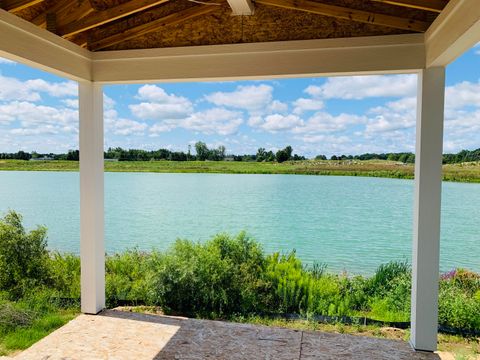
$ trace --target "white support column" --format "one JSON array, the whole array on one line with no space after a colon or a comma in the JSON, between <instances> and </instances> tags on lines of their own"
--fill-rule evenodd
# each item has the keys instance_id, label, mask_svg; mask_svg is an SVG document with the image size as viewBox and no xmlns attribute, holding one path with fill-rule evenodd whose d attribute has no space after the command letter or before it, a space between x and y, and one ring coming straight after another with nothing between
<instances>
[{"instance_id":1,"label":"white support column","mask_svg":"<svg viewBox=\"0 0 480 360\"><path fill-rule=\"evenodd\" d=\"M91 82L79 82L79 106L80 122L79 126L80 150L80 205L81 265L81 312L95 315L105 307L105 264L104 233L104 151L103 112L103 95L102 86Z\"/></svg>"},{"instance_id":2,"label":"white support column","mask_svg":"<svg viewBox=\"0 0 480 360\"><path fill-rule=\"evenodd\" d=\"M435 351L437 347L438 306L439 266L441 194L443 133L445 80L445 67L435 67L422 70L418 77L415 177L415 187L413 237L411 326L411 344L416 350Z\"/></svg>"}]
</instances>

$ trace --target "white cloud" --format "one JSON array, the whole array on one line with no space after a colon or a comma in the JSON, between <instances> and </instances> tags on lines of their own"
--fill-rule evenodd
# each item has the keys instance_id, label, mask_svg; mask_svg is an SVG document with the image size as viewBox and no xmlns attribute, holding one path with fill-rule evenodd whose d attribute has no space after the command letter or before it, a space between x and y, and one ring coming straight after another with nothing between
<instances>
[{"instance_id":1,"label":"white cloud","mask_svg":"<svg viewBox=\"0 0 480 360\"><path fill-rule=\"evenodd\" d=\"M40 105L34 103L22 101L14 101L6 104L0 104L0 125L5 124L9 127L5 130L1 131L23 139L30 136L37 136L37 140L39 147L46 148L47 144L53 138L48 138L48 135L54 135L69 144L74 140L78 133L78 110L67 108L62 108ZM27 140L21 140L22 145L16 148L24 148L30 142ZM55 144L56 147L63 148L59 142L51 141L50 144ZM15 146L15 141L11 141L11 146ZM44 137L38 138L41 135L45 135Z\"/></svg>"},{"instance_id":2,"label":"white cloud","mask_svg":"<svg viewBox=\"0 0 480 360\"><path fill-rule=\"evenodd\" d=\"M28 80L24 82L12 77L7 77L0 75L0 101L10 101L14 100L19 101L38 101L42 99L40 93L46 93L53 97L70 97L77 96L78 92L77 85L73 82L69 81L60 83L46 82L45 80L39 79Z\"/></svg>"},{"instance_id":3,"label":"white cloud","mask_svg":"<svg viewBox=\"0 0 480 360\"><path fill-rule=\"evenodd\" d=\"M42 98L39 93L33 91L29 88L24 83L19 80L15 78L7 77L0 75L0 101L10 101L14 100L21 101L38 101Z\"/></svg>"},{"instance_id":4,"label":"white cloud","mask_svg":"<svg viewBox=\"0 0 480 360\"><path fill-rule=\"evenodd\" d=\"M53 97L73 97L78 96L78 86L75 82L71 81L61 82L48 82L42 79L34 79L32 80L27 80L24 86L25 86L32 91L43 92Z\"/></svg>"},{"instance_id":5,"label":"white cloud","mask_svg":"<svg viewBox=\"0 0 480 360\"><path fill-rule=\"evenodd\" d=\"M183 121L182 121L180 126L188 130L200 132L206 134L230 135L236 133L239 127L243 122L241 113L221 108L213 108L200 112L196 112Z\"/></svg>"},{"instance_id":6,"label":"white cloud","mask_svg":"<svg viewBox=\"0 0 480 360\"><path fill-rule=\"evenodd\" d=\"M446 87L445 98L446 111L463 108L467 106L480 107L480 81L476 83L465 81L454 85Z\"/></svg>"},{"instance_id":7,"label":"white cloud","mask_svg":"<svg viewBox=\"0 0 480 360\"><path fill-rule=\"evenodd\" d=\"M343 113L335 116L325 112L317 112L305 122L302 126L298 126L293 129L293 133L300 134L313 134L337 132L346 130L349 126L363 124L366 122L366 117L353 114L347 114Z\"/></svg>"},{"instance_id":8,"label":"white cloud","mask_svg":"<svg viewBox=\"0 0 480 360\"><path fill-rule=\"evenodd\" d=\"M16 63L16 62L3 58L0 57L0 64L15 65Z\"/></svg>"},{"instance_id":9,"label":"white cloud","mask_svg":"<svg viewBox=\"0 0 480 360\"><path fill-rule=\"evenodd\" d=\"M70 108L77 109L79 108L79 104L78 99L63 99L61 100L64 105Z\"/></svg>"},{"instance_id":10,"label":"white cloud","mask_svg":"<svg viewBox=\"0 0 480 360\"><path fill-rule=\"evenodd\" d=\"M78 111L67 108L60 108L35 104L30 102L22 101L14 101L12 102L0 105L0 122L5 122L10 123L16 121L20 122L21 126L29 128L35 126L43 126L47 124L58 126L70 126L78 122Z\"/></svg>"},{"instance_id":11,"label":"white cloud","mask_svg":"<svg viewBox=\"0 0 480 360\"><path fill-rule=\"evenodd\" d=\"M290 130L296 127L301 126L304 124L303 120L296 115L292 114L288 115L276 114L272 114L264 117L254 116L250 118L248 124L252 127L256 127L272 133Z\"/></svg>"},{"instance_id":12,"label":"white cloud","mask_svg":"<svg viewBox=\"0 0 480 360\"><path fill-rule=\"evenodd\" d=\"M317 111L323 109L325 105L323 101L318 99L299 98L293 103L294 107L293 113L300 115L304 112L309 111Z\"/></svg>"},{"instance_id":13,"label":"white cloud","mask_svg":"<svg viewBox=\"0 0 480 360\"><path fill-rule=\"evenodd\" d=\"M273 86L262 84L261 85L243 86L238 86L235 91L229 92L216 92L205 96L206 100L218 106L228 107L245 110L252 112L263 112L272 103L273 97ZM278 107L281 102L276 102L272 107Z\"/></svg>"},{"instance_id":14,"label":"white cloud","mask_svg":"<svg viewBox=\"0 0 480 360\"><path fill-rule=\"evenodd\" d=\"M134 120L119 117L118 113L115 109L105 106L104 112L105 130L106 135L111 134L124 136L135 135L144 135L145 131L148 127L148 125Z\"/></svg>"},{"instance_id":15,"label":"white cloud","mask_svg":"<svg viewBox=\"0 0 480 360\"><path fill-rule=\"evenodd\" d=\"M323 99L353 99L358 100L375 97L400 97L411 96L416 93L417 83L417 79L416 75L373 75L369 76L340 77L328 78L322 86L312 85L308 86L304 91L312 97Z\"/></svg>"},{"instance_id":16,"label":"white cloud","mask_svg":"<svg viewBox=\"0 0 480 360\"><path fill-rule=\"evenodd\" d=\"M166 93L163 89L155 85L144 85L139 90L136 98L145 101L138 104L128 105L133 115L143 120L157 120L180 119L184 119L193 112L193 105L187 98Z\"/></svg>"},{"instance_id":17,"label":"white cloud","mask_svg":"<svg viewBox=\"0 0 480 360\"><path fill-rule=\"evenodd\" d=\"M158 135L159 133L168 132L180 126L180 121L178 120L165 120L160 122L159 122L150 127L149 131L154 135Z\"/></svg>"},{"instance_id":18,"label":"white cloud","mask_svg":"<svg viewBox=\"0 0 480 360\"><path fill-rule=\"evenodd\" d=\"M365 130L366 134L378 133L413 128L416 122L416 97L408 97L395 101L386 103L385 105L373 108L368 111L371 114L375 116L369 119Z\"/></svg>"},{"instance_id":19,"label":"white cloud","mask_svg":"<svg viewBox=\"0 0 480 360\"><path fill-rule=\"evenodd\" d=\"M267 108L267 112L272 113L284 113L288 111L288 106L287 104L277 100L273 100L268 106Z\"/></svg>"},{"instance_id":20,"label":"white cloud","mask_svg":"<svg viewBox=\"0 0 480 360\"><path fill-rule=\"evenodd\" d=\"M473 47L478 50L475 51L475 53L478 55L480 55L480 42L479 42Z\"/></svg>"}]
</instances>

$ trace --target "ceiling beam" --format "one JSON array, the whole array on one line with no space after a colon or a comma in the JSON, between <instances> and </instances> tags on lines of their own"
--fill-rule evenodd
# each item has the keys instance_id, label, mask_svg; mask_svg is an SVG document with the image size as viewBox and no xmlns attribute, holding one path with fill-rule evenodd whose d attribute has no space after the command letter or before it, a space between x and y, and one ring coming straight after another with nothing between
<instances>
[{"instance_id":1,"label":"ceiling beam","mask_svg":"<svg viewBox=\"0 0 480 360\"><path fill-rule=\"evenodd\" d=\"M235 15L253 15L254 11L254 6L251 0L227 0L233 12L232 14Z\"/></svg>"},{"instance_id":2,"label":"ceiling beam","mask_svg":"<svg viewBox=\"0 0 480 360\"><path fill-rule=\"evenodd\" d=\"M10 12L17 12L42 2L45 0L2 0L0 2L3 9Z\"/></svg>"},{"instance_id":3,"label":"ceiling beam","mask_svg":"<svg viewBox=\"0 0 480 360\"><path fill-rule=\"evenodd\" d=\"M169 0L139 0L137 1L130 1L102 11L97 11L89 16L70 23L58 29L58 34L62 36L70 36L93 28L116 20L130 15L136 13L140 12L167 2Z\"/></svg>"},{"instance_id":4,"label":"ceiling beam","mask_svg":"<svg viewBox=\"0 0 480 360\"><path fill-rule=\"evenodd\" d=\"M161 27L176 24L204 15L208 14L218 9L218 6L211 6L206 4L197 5L188 9L173 13L152 21L127 29L126 30L89 43L88 48L93 51L100 50L106 48L124 41L138 37L147 34L151 32L158 31ZM213 0L211 3L214 4Z\"/></svg>"},{"instance_id":5,"label":"ceiling beam","mask_svg":"<svg viewBox=\"0 0 480 360\"><path fill-rule=\"evenodd\" d=\"M307 12L327 16L359 22L390 27L399 29L419 32L423 32L427 30L429 26L429 23L412 19L382 14L369 11L360 10L339 6L330 5L313 1L305 0L256 0L256 3L266 5Z\"/></svg>"},{"instance_id":6,"label":"ceiling beam","mask_svg":"<svg viewBox=\"0 0 480 360\"><path fill-rule=\"evenodd\" d=\"M448 2L448 0L372 0L372 1L390 4L404 7L411 8L440 13L444 9Z\"/></svg>"}]
</instances>

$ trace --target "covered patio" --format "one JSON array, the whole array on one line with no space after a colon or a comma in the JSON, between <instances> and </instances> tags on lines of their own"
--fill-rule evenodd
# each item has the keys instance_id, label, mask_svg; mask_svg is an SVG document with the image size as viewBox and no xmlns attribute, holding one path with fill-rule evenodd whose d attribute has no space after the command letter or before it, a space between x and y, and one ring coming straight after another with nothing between
<instances>
[{"instance_id":1,"label":"covered patio","mask_svg":"<svg viewBox=\"0 0 480 360\"><path fill-rule=\"evenodd\" d=\"M406 342L398 340L389 340L369 337L311 331L307 331L215 321L162 316L112 310L106 310L98 315L82 315L13 358L17 360L59 359L153 359L157 360L186 359L194 360L213 359L232 360L255 359L301 360L316 359L350 359L354 358L367 359L424 360L449 359L429 352L414 352Z\"/></svg>"},{"instance_id":2,"label":"covered patio","mask_svg":"<svg viewBox=\"0 0 480 360\"><path fill-rule=\"evenodd\" d=\"M77 81L79 85L79 102L81 238L81 309L84 314L99 314L105 307L104 188L103 159L104 151L103 84L204 81L300 77L413 73L418 74L414 215L413 234L411 332L410 342L414 349L432 352L437 349L438 297L443 127L444 113L445 67L480 40L480 5L478 0L331 0L228 0L182 1L164 0L1 0L0 5L0 56ZM314 351L342 351L340 347L330 347L327 336L306 343ZM108 316L118 318L108 311L97 318L84 315L75 321L83 321L95 331L96 323ZM405 349L400 346L391 348L400 359ZM373 355L378 349L374 340L367 348ZM47 339L37 346L57 346ZM198 322L195 326L202 328L208 322ZM70 330L75 334L75 327L69 323ZM355 343L355 339L349 339L346 343ZM415 358L410 352L406 358ZM274 357L283 358L281 352ZM282 345L279 350L289 348Z\"/></svg>"}]
</instances>

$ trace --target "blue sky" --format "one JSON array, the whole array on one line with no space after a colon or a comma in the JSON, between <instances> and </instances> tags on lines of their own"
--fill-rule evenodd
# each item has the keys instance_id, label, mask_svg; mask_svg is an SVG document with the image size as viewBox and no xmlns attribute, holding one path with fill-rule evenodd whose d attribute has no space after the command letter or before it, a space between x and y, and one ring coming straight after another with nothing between
<instances>
[{"instance_id":1,"label":"blue sky","mask_svg":"<svg viewBox=\"0 0 480 360\"><path fill-rule=\"evenodd\" d=\"M105 147L141 148L148 149L166 148L187 151L188 145L200 140L211 146L225 145L228 153L255 153L258 146L274 150L291 144L295 152L310 157L320 154L356 154L368 152L397 152L414 150L416 75L376 76L290 79L266 81L216 82L133 85L114 85L105 87ZM0 58L0 152L12 152L20 150L43 152L62 152L78 148L78 113L77 84L41 71ZM447 74L444 152L452 152L480 147L480 46L477 45L447 67Z\"/></svg>"}]
</instances>

